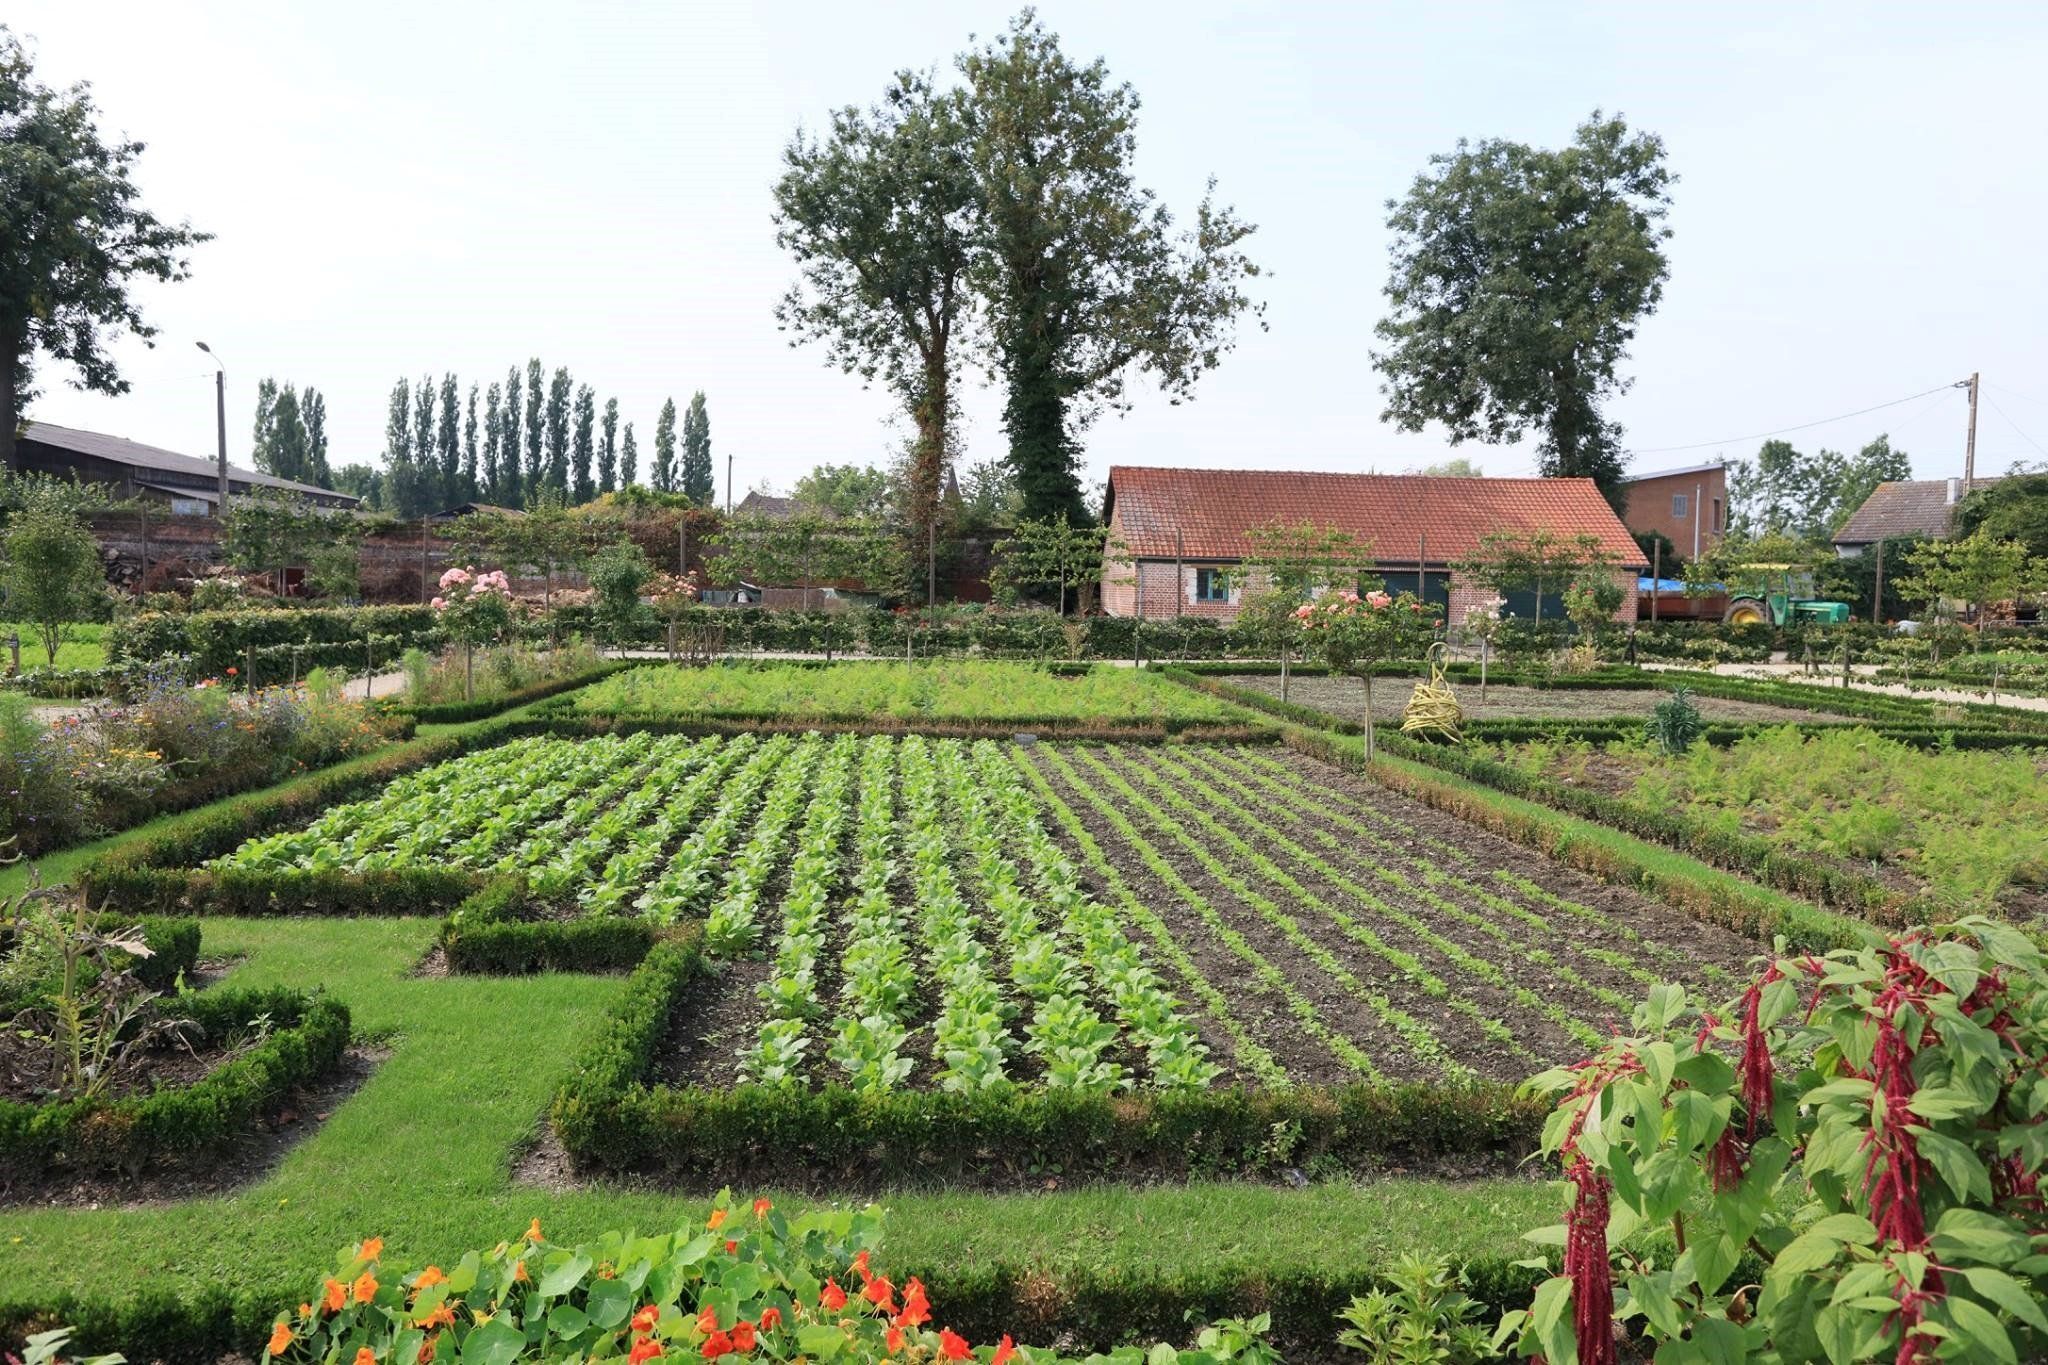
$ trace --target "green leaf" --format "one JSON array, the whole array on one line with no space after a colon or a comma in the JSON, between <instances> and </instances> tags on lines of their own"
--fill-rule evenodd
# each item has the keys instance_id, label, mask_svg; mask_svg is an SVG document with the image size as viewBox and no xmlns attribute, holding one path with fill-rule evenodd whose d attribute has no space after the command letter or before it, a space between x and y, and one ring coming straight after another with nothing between
<instances>
[{"instance_id":1,"label":"green leaf","mask_svg":"<svg viewBox=\"0 0 2048 1365\"><path fill-rule=\"evenodd\" d=\"M1967 997L1973 992L1981 976L1980 957L1977 949L1966 943L1950 940L1931 944L1918 945L1911 951L1923 968L1959 998Z\"/></svg>"},{"instance_id":2,"label":"green leaf","mask_svg":"<svg viewBox=\"0 0 2048 1365\"><path fill-rule=\"evenodd\" d=\"M525 1338L520 1329L498 1317L470 1331L464 1340L461 1355L462 1365L511 1365L525 1347Z\"/></svg>"},{"instance_id":3,"label":"green leaf","mask_svg":"<svg viewBox=\"0 0 2048 1365\"><path fill-rule=\"evenodd\" d=\"M1908 1130L1914 1134L1919 1153L1930 1162L1959 1202L1991 1202L1992 1193L1987 1170L1973 1150L1965 1144L1920 1125L1912 1125Z\"/></svg>"},{"instance_id":4,"label":"green leaf","mask_svg":"<svg viewBox=\"0 0 2048 1365\"><path fill-rule=\"evenodd\" d=\"M1823 1217L1806 1230L1809 1235L1825 1237L1838 1243L1850 1243L1863 1246L1874 1245L1878 1239L1877 1229L1869 1219L1859 1214L1844 1212Z\"/></svg>"},{"instance_id":5,"label":"green leaf","mask_svg":"<svg viewBox=\"0 0 2048 1365\"><path fill-rule=\"evenodd\" d=\"M1682 1335L1685 1329L1684 1318L1673 1295L1670 1271L1629 1276L1626 1282L1631 1303L1661 1335L1668 1338Z\"/></svg>"},{"instance_id":6,"label":"green leaf","mask_svg":"<svg viewBox=\"0 0 2048 1365\"><path fill-rule=\"evenodd\" d=\"M1994 1265L2014 1263L2027 1255L2031 1249L2027 1237L2008 1221L1975 1209L1956 1207L1943 1212L1933 1231L1932 1246L1935 1257L1943 1263L1966 1259Z\"/></svg>"},{"instance_id":7,"label":"green leaf","mask_svg":"<svg viewBox=\"0 0 2048 1365\"><path fill-rule=\"evenodd\" d=\"M1968 1267L1959 1272L1977 1293L2038 1330L2048 1333L2048 1319L2034 1295L2009 1274L1991 1267Z\"/></svg>"},{"instance_id":8,"label":"green leaf","mask_svg":"<svg viewBox=\"0 0 2048 1365\"><path fill-rule=\"evenodd\" d=\"M1710 1052L1698 1052L1679 1061L1674 1069L1675 1078L1695 1090L1711 1095L1725 1094L1734 1087L1735 1075L1733 1066L1720 1055Z\"/></svg>"},{"instance_id":9,"label":"green leaf","mask_svg":"<svg viewBox=\"0 0 2048 1365\"><path fill-rule=\"evenodd\" d=\"M1809 1232L1796 1237L1772 1262L1769 1273L1773 1279L1803 1275L1832 1264L1840 1255L1840 1241L1823 1235Z\"/></svg>"},{"instance_id":10,"label":"green leaf","mask_svg":"<svg viewBox=\"0 0 2048 1365\"><path fill-rule=\"evenodd\" d=\"M543 1274L537 1290L538 1295L543 1298L556 1297L567 1293L578 1284L591 1269L594 1262L586 1255L579 1253L571 1256L568 1260Z\"/></svg>"},{"instance_id":11,"label":"green leaf","mask_svg":"<svg viewBox=\"0 0 2048 1365\"><path fill-rule=\"evenodd\" d=\"M817 1359L832 1359L844 1353L849 1344L846 1334L836 1326L823 1324L812 1324L800 1327L797 1332L799 1350L804 1355Z\"/></svg>"},{"instance_id":12,"label":"green leaf","mask_svg":"<svg viewBox=\"0 0 2048 1365\"><path fill-rule=\"evenodd\" d=\"M1694 1322L1693 1339L1700 1349L1703 1359L1713 1365L1741 1365L1748 1355L1745 1329L1723 1317L1707 1317Z\"/></svg>"},{"instance_id":13,"label":"green leaf","mask_svg":"<svg viewBox=\"0 0 2048 1365\"><path fill-rule=\"evenodd\" d=\"M600 1279L590 1283L586 1307L586 1311L592 1324L602 1330L615 1328L627 1320L632 1310L632 1290L621 1281Z\"/></svg>"},{"instance_id":14,"label":"green leaf","mask_svg":"<svg viewBox=\"0 0 2048 1365\"><path fill-rule=\"evenodd\" d=\"M1566 1311L1570 1302L1571 1281L1561 1276L1544 1281L1537 1289L1531 1308L1531 1326L1547 1359L1554 1361L1576 1359L1576 1342L1571 1318Z\"/></svg>"},{"instance_id":15,"label":"green leaf","mask_svg":"<svg viewBox=\"0 0 2048 1365\"><path fill-rule=\"evenodd\" d=\"M549 1333L561 1337L574 1337L582 1334L591 1324L585 1311L569 1305L559 1305L550 1312L546 1320Z\"/></svg>"},{"instance_id":16,"label":"green leaf","mask_svg":"<svg viewBox=\"0 0 2048 1365\"><path fill-rule=\"evenodd\" d=\"M1973 1300L1952 1295L1943 1300L1942 1305L1955 1328L1966 1337L1971 1345L1982 1348L2007 1365L2017 1365L2017 1354L2008 1331L1995 1315Z\"/></svg>"},{"instance_id":17,"label":"green leaf","mask_svg":"<svg viewBox=\"0 0 2048 1365\"><path fill-rule=\"evenodd\" d=\"M1922 1117L1937 1120L1967 1117L1982 1113L1987 1106L1976 1096L1955 1087L1939 1086L1919 1089L1908 1103L1909 1110Z\"/></svg>"}]
</instances>

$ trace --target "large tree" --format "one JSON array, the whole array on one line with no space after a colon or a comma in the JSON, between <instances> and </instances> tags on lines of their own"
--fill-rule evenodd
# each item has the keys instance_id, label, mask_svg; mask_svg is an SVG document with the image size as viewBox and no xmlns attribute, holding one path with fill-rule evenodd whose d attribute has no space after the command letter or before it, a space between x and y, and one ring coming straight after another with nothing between
<instances>
[{"instance_id":1,"label":"large tree","mask_svg":"<svg viewBox=\"0 0 2048 1365\"><path fill-rule=\"evenodd\" d=\"M1175 403L1191 398L1196 381L1234 344L1236 319L1253 306L1243 287L1259 270L1239 246L1255 229L1206 193L1188 229L1177 230L1171 213L1134 179L1136 91L1114 82L1102 60L1079 66L1061 51L1057 38L1026 9L1002 35L959 59L966 86L959 101L964 151L973 181L974 284L985 306L994 366L1007 384L1005 425L1027 519L1090 519L1079 477L1078 434L1100 410L1127 408L1131 373L1149 374Z\"/></svg>"},{"instance_id":2,"label":"large tree","mask_svg":"<svg viewBox=\"0 0 2048 1365\"><path fill-rule=\"evenodd\" d=\"M436 387L430 375L424 375L413 391L414 423L412 446L417 475L417 481L412 508L408 515L422 515L435 509L434 505L440 501L440 475L434 428Z\"/></svg>"},{"instance_id":3,"label":"large tree","mask_svg":"<svg viewBox=\"0 0 2048 1365\"><path fill-rule=\"evenodd\" d=\"M1879 435L1852 457L1825 449L1809 456L1782 439L1763 442L1755 459L1738 462L1731 468L1729 490L1729 530L1745 538L1788 536L1801 541L1826 541L1861 505L1881 482L1911 478L1910 460L1906 452L1893 449L1886 435Z\"/></svg>"},{"instance_id":4,"label":"large tree","mask_svg":"<svg viewBox=\"0 0 2048 1365\"><path fill-rule=\"evenodd\" d=\"M572 473L572 501L578 505L594 499L597 490L593 477L593 466L595 451L595 399L593 390L587 383L577 387L573 405Z\"/></svg>"},{"instance_id":5,"label":"large tree","mask_svg":"<svg viewBox=\"0 0 2048 1365\"><path fill-rule=\"evenodd\" d=\"M799 132L784 151L785 172L775 187L778 242L794 256L800 276L778 308L777 318L798 340L821 343L829 362L893 392L915 430L905 514L917 536L937 517L949 442L956 335L968 312L974 192L956 100L936 91L930 76L902 71L877 105L865 110L851 106L833 112L828 133L815 139Z\"/></svg>"},{"instance_id":6,"label":"large tree","mask_svg":"<svg viewBox=\"0 0 2048 1365\"><path fill-rule=\"evenodd\" d=\"M2048 561L2048 472L2012 474L1995 483L1981 485L1961 502L1955 514L1957 535L1962 536L1984 533L1996 538L2018 540L2027 545L2029 554Z\"/></svg>"},{"instance_id":7,"label":"large tree","mask_svg":"<svg viewBox=\"0 0 2048 1365\"><path fill-rule=\"evenodd\" d=\"M103 140L86 83L55 91L36 80L29 53L12 33L0 26L0 469L11 466L23 410L36 395L35 366L39 355L69 364L79 388L116 395L129 390L109 350L116 336L127 331L148 342L156 335L128 291L138 278L177 282L188 276L187 250L210 235L161 221L140 204L132 175L145 144Z\"/></svg>"},{"instance_id":8,"label":"large tree","mask_svg":"<svg viewBox=\"0 0 2048 1365\"><path fill-rule=\"evenodd\" d=\"M622 489L632 487L636 482L638 471L638 450L633 423L626 422L622 433L620 455L620 485Z\"/></svg>"},{"instance_id":9,"label":"large tree","mask_svg":"<svg viewBox=\"0 0 2048 1365\"><path fill-rule=\"evenodd\" d=\"M698 506L708 505L712 501L715 485L706 394L701 390L694 393L684 414L682 426L682 448L679 479L680 491Z\"/></svg>"},{"instance_id":10,"label":"large tree","mask_svg":"<svg viewBox=\"0 0 2048 1365\"><path fill-rule=\"evenodd\" d=\"M619 418L619 406L617 397L607 399L601 422L601 440L597 450L598 488L599 493L610 493L619 488L617 439Z\"/></svg>"},{"instance_id":11,"label":"large tree","mask_svg":"<svg viewBox=\"0 0 2048 1365\"><path fill-rule=\"evenodd\" d=\"M665 401L657 420L655 439L655 451L651 482L656 492L676 492L676 409L672 398Z\"/></svg>"},{"instance_id":12,"label":"large tree","mask_svg":"<svg viewBox=\"0 0 2048 1365\"><path fill-rule=\"evenodd\" d=\"M792 491L795 502L806 511L850 519L883 520L893 512L897 491L894 478L887 469L871 466L826 463L815 467L799 479Z\"/></svg>"},{"instance_id":13,"label":"large tree","mask_svg":"<svg viewBox=\"0 0 2048 1365\"><path fill-rule=\"evenodd\" d=\"M380 501L385 509L402 518L411 518L423 514L426 494L419 463L416 458L412 403L409 382L400 377L391 392L387 422L385 459L386 470L379 487Z\"/></svg>"},{"instance_id":14,"label":"large tree","mask_svg":"<svg viewBox=\"0 0 2048 1365\"><path fill-rule=\"evenodd\" d=\"M478 385L473 381L469 387L466 402L460 496L456 501L470 501L479 498L479 400Z\"/></svg>"},{"instance_id":15,"label":"large tree","mask_svg":"<svg viewBox=\"0 0 2048 1365\"><path fill-rule=\"evenodd\" d=\"M1374 329L1382 345L1372 362L1385 378L1386 419L1412 432L1435 420L1453 440L1513 441L1536 431L1541 471L1552 477L1592 477L1617 509L1625 503L1620 427L1603 414L1603 402L1629 385L1617 372L1639 323L1657 307L1668 271L1665 220L1672 181L1661 139L1594 111L1568 146L1553 151L1503 139L1459 144L1455 153L1435 156L1402 200L1389 202L1392 268L1386 291L1391 307Z\"/></svg>"},{"instance_id":16,"label":"large tree","mask_svg":"<svg viewBox=\"0 0 2048 1365\"><path fill-rule=\"evenodd\" d=\"M269 413L269 429L259 450L260 467L279 477L302 482L311 482L310 442L303 420L299 397L293 385L285 384L277 392Z\"/></svg>"},{"instance_id":17,"label":"large tree","mask_svg":"<svg viewBox=\"0 0 2048 1365\"><path fill-rule=\"evenodd\" d=\"M566 505L569 499L569 454L573 384L567 367L558 367L554 372L548 390L546 410L546 457L545 480L547 488Z\"/></svg>"}]
</instances>

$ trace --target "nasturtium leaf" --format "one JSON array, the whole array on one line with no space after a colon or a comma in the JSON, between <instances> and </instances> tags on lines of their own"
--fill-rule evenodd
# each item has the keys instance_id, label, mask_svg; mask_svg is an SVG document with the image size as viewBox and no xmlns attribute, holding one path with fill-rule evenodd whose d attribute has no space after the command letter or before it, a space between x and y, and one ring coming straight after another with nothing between
<instances>
[{"instance_id":1,"label":"nasturtium leaf","mask_svg":"<svg viewBox=\"0 0 2048 1365\"><path fill-rule=\"evenodd\" d=\"M625 1322L633 1309L633 1291L621 1281L600 1279L591 1282L586 1303L586 1311L592 1324L601 1329L610 1330Z\"/></svg>"},{"instance_id":2,"label":"nasturtium leaf","mask_svg":"<svg viewBox=\"0 0 2048 1365\"><path fill-rule=\"evenodd\" d=\"M461 1355L462 1365L512 1365L526 1345L524 1333L500 1317L472 1329L464 1340Z\"/></svg>"},{"instance_id":3,"label":"nasturtium leaf","mask_svg":"<svg viewBox=\"0 0 2048 1365\"><path fill-rule=\"evenodd\" d=\"M448 1272L447 1291L450 1295L458 1296L466 1294L476 1285L480 1273L481 1261L478 1252L472 1251L465 1255L452 1271Z\"/></svg>"},{"instance_id":4,"label":"nasturtium leaf","mask_svg":"<svg viewBox=\"0 0 2048 1365\"><path fill-rule=\"evenodd\" d=\"M797 1332L799 1350L803 1355L822 1360L834 1359L844 1353L848 1345L848 1339L844 1331L835 1326L824 1324L814 1324L801 1326Z\"/></svg>"},{"instance_id":5,"label":"nasturtium leaf","mask_svg":"<svg viewBox=\"0 0 2048 1365\"><path fill-rule=\"evenodd\" d=\"M537 1292L541 1298L557 1297L567 1293L579 1283L592 1269L594 1263L588 1256L579 1253L544 1273L539 1282Z\"/></svg>"},{"instance_id":6,"label":"nasturtium leaf","mask_svg":"<svg viewBox=\"0 0 2048 1365\"><path fill-rule=\"evenodd\" d=\"M1175 1365L1179 1358L1179 1352L1167 1342L1159 1342L1152 1347L1146 1357L1147 1365Z\"/></svg>"},{"instance_id":7,"label":"nasturtium leaf","mask_svg":"<svg viewBox=\"0 0 2048 1365\"><path fill-rule=\"evenodd\" d=\"M574 1337L582 1334L591 1324L585 1311L569 1305L559 1305L548 1314L546 1321L549 1333L561 1337Z\"/></svg>"}]
</instances>

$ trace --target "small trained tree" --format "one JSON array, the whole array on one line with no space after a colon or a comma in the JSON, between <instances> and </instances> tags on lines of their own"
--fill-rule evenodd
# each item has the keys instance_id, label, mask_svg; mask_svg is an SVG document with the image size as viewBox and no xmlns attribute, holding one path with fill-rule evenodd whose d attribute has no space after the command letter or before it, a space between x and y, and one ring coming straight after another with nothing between
<instances>
[{"instance_id":1,"label":"small trained tree","mask_svg":"<svg viewBox=\"0 0 2048 1365\"><path fill-rule=\"evenodd\" d=\"M1600 633L1609 626L1624 597L1623 590L1611 574L1595 570L1580 573L1566 589L1563 601L1565 613L1579 633L1578 664L1589 669L1597 662Z\"/></svg>"},{"instance_id":2,"label":"small trained tree","mask_svg":"<svg viewBox=\"0 0 2048 1365\"><path fill-rule=\"evenodd\" d=\"M1296 614L1307 643L1333 671L1357 675L1364 685L1364 737L1366 762L1371 763L1375 750L1372 711L1372 668L1390 660L1420 658L1434 638L1436 620L1424 604L1406 591L1394 597L1380 590L1362 594L1348 591L1330 592L1298 608Z\"/></svg>"},{"instance_id":3,"label":"small trained tree","mask_svg":"<svg viewBox=\"0 0 2048 1365\"><path fill-rule=\"evenodd\" d=\"M1297 609L1322 591L1345 583L1355 590L1368 585L1360 577L1371 565L1370 546L1350 532L1305 521L1293 524L1277 521L1249 532L1239 574L1244 589L1234 626L1279 656L1283 701L1290 695L1290 661L1300 637ZM1381 587L1376 577L1369 586Z\"/></svg>"},{"instance_id":4,"label":"small trained tree","mask_svg":"<svg viewBox=\"0 0 2048 1365\"><path fill-rule=\"evenodd\" d=\"M870 522L826 519L808 515L790 517L729 517L705 543L716 556L710 565L716 581L730 583L749 573L767 585L801 585L805 609L809 609L811 588L819 582L900 583L905 567L901 538L890 527Z\"/></svg>"},{"instance_id":5,"label":"small trained tree","mask_svg":"<svg viewBox=\"0 0 2048 1365\"><path fill-rule=\"evenodd\" d=\"M1067 589L1077 587L1077 609L1086 611L1086 586L1099 582L1106 556L1122 550L1122 543L1111 537L1105 527L1088 524L1070 524L1064 514L1048 520L1019 522L1010 536L995 544L996 563L991 575L991 586L1000 594L1013 594L1021 589L1056 587L1060 615L1066 614Z\"/></svg>"},{"instance_id":6,"label":"small trained tree","mask_svg":"<svg viewBox=\"0 0 2048 1365\"><path fill-rule=\"evenodd\" d=\"M2030 593L2048 586L2048 563L2028 557L2026 544L2017 540L2003 540L1981 533L1958 540L1929 540L1915 547L1907 561L1911 574L1900 583L1902 594L1941 603L1969 605L1981 626L1985 606L2015 602Z\"/></svg>"},{"instance_id":7,"label":"small trained tree","mask_svg":"<svg viewBox=\"0 0 2048 1365\"><path fill-rule=\"evenodd\" d=\"M11 514L7 522L4 564L0 564L0 582L5 588L4 614L30 625L45 648L47 664L54 668L59 647L71 636L74 623L93 617L105 591L99 548L93 534L75 514L60 506L35 504Z\"/></svg>"},{"instance_id":8,"label":"small trained tree","mask_svg":"<svg viewBox=\"0 0 2048 1365\"><path fill-rule=\"evenodd\" d=\"M630 539L621 539L606 546L595 555L588 566L587 577L595 595L595 616L601 630L609 634L615 648L623 651L629 641L633 623L638 611L641 592L652 576L652 569L639 545Z\"/></svg>"},{"instance_id":9,"label":"small trained tree","mask_svg":"<svg viewBox=\"0 0 2048 1365\"><path fill-rule=\"evenodd\" d=\"M1493 531L1482 536L1475 554L1453 566L1457 572L1468 575L1495 593L1504 595L1530 589L1535 597L1534 619L1541 623L1544 591L1565 586L1591 571L1610 567L1614 561L1597 537L1586 533L1566 537L1541 528L1531 532Z\"/></svg>"}]
</instances>

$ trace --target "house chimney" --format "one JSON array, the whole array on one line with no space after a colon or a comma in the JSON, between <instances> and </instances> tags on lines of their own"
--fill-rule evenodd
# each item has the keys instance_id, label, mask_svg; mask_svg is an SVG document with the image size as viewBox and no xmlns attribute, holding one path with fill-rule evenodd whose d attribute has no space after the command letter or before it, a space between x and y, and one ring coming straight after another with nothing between
<instances>
[{"instance_id":1,"label":"house chimney","mask_svg":"<svg viewBox=\"0 0 2048 1365\"><path fill-rule=\"evenodd\" d=\"M1953 477L1946 480L1946 503L1952 505L1957 503L1961 480Z\"/></svg>"}]
</instances>

